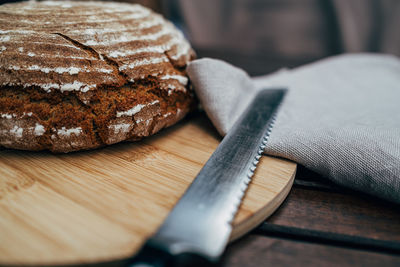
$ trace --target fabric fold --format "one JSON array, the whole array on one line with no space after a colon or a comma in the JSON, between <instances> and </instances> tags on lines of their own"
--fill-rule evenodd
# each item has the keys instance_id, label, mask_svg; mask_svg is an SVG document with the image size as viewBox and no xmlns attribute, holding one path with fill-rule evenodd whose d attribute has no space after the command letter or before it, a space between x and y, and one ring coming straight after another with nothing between
<instances>
[{"instance_id":1,"label":"fabric fold","mask_svg":"<svg viewBox=\"0 0 400 267\"><path fill-rule=\"evenodd\" d=\"M208 59L200 59L190 63L187 70L202 105L215 126L222 135L226 133L261 88L270 88L283 87L289 90L280 110L265 153L295 161L320 174L338 184L395 202L400 204L400 60L395 56L372 54L347 54L326 59L291 70L284 70L262 77L251 78L243 71L220 60Z\"/></svg>"}]
</instances>

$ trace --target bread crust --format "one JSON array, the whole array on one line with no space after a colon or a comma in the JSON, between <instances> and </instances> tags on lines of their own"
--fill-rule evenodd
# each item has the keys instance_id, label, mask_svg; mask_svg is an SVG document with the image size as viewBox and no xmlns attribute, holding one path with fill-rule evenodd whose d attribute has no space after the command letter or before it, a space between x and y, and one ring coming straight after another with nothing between
<instances>
[{"instance_id":1,"label":"bread crust","mask_svg":"<svg viewBox=\"0 0 400 267\"><path fill-rule=\"evenodd\" d=\"M0 147L30 150L49 150L55 152L67 152L95 148L129 140L139 140L175 123L184 117L194 107L194 97L185 70L186 64L195 57L193 50L181 34L174 26L159 15L139 5L99 2L27 2L0 6L4 18L0 22L0 43Z\"/></svg>"}]
</instances>

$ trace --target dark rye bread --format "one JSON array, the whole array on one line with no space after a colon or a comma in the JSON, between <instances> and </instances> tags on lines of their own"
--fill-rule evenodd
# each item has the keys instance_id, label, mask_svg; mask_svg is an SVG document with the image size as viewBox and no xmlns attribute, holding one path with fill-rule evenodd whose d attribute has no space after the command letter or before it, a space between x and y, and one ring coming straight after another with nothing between
<instances>
[{"instance_id":1,"label":"dark rye bread","mask_svg":"<svg viewBox=\"0 0 400 267\"><path fill-rule=\"evenodd\" d=\"M194 99L192 91L188 87L188 81L185 71L186 64L194 58L194 53L189 44L175 27L161 16L139 5L105 2L46 1L0 5L0 146L11 148L30 150L41 150L46 149L56 152L67 152L85 149L90 149L127 140L139 140L179 121L193 106Z\"/></svg>"}]
</instances>

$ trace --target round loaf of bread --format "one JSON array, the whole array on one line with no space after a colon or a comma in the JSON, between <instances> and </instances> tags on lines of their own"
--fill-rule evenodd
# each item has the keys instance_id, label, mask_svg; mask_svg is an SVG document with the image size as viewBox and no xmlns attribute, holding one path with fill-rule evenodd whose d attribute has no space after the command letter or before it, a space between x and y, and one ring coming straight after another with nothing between
<instances>
[{"instance_id":1,"label":"round loaf of bread","mask_svg":"<svg viewBox=\"0 0 400 267\"><path fill-rule=\"evenodd\" d=\"M0 5L0 146L11 148L29 150L41 150L46 149L56 152L67 152L85 149L90 149L127 140L137 140L150 135L180 120L193 106L194 99L193 92L189 89L185 69L186 64L194 58L194 52L179 30L161 16L140 5L105 2L45 1Z\"/></svg>"}]
</instances>

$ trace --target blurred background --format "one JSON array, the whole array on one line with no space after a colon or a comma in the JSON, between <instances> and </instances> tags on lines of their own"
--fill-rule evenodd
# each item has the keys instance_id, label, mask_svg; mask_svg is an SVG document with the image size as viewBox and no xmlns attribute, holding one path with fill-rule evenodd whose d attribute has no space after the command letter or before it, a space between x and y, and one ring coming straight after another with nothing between
<instances>
[{"instance_id":1,"label":"blurred background","mask_svg":"<svg viewBox=\"0 0 400 267\"><path fill-rule=\"evenodd\" d=\"M265 74L283 67L294 67L332 55L348 52L376 52L393 54L400 57L400 0L200 0L126 0L125 2L139 3L155 10L174 22L178 27L182 29L194 48L199 57L207 57L220 58L246 70L252 75Z\"/></svg>"}]
</instances>

